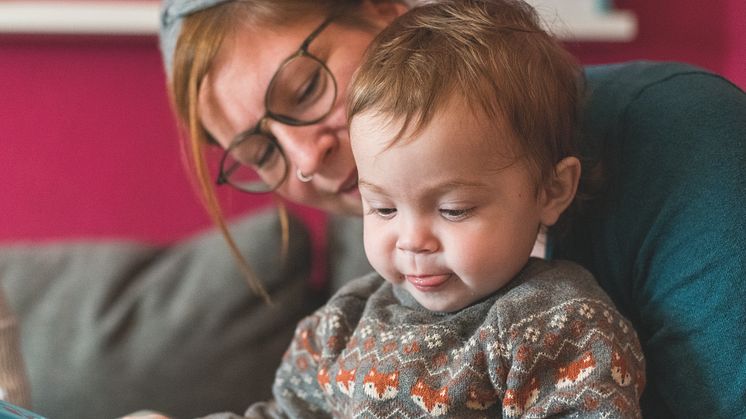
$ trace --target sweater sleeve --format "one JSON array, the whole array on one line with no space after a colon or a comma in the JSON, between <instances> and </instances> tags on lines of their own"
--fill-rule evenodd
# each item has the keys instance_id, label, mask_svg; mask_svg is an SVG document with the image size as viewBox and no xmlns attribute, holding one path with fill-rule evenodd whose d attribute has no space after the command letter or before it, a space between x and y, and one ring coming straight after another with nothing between
<instances>
[{"instance_id":1,"label":"sweater sleeve","mask_svg":"<svg viewBox=\"0 0 746 419\"><path fill-rule=\"evenodd\" d=\"M629 322L611 306L602 301L588 298L579 298L545 311L514 328L510 334L512 338L509 345L510 369L507 375L506 390L503 403L504 416L511 417L527 414L533 417L590 417L640 418L639 398L644 386L644 360L637 337Z\"/></svg>"},{"instance_id":2,"label":"sweater sleeve","mask_svg":"<svg viewBox=\"0 0 746 419\"><path fill-rule=\"evenodd\" d=\"M335 416L349 416L349 412L337 414L335 406L331 406L327 398L331 383L329 379L328 363L337 356L344 347L361 316L369 296L378 289L383 280L373 274L351 281L329 300L326 305L298 323L292 340L284 354L273 384L273 400L255 403L248 408L243 417L247 419L274 419L302 417L311 419ZM232 419L240 417L230 413L208 415L203 419Z\"/></svg>"},{"instance_id":3,"label":"sweater sleeve","mask_svg":"<svg viewBox=\"0 0 746 419\"><path fill-rule=\"evenodd\" d=\"M0 399L4 400L19 406L29 408L30 404L29 388L25 370L25 365L22 358L20 350L20 341L17 321L5 299L4 292L0 286Z\"/></svg>"},{"instance_id":4,"label":"sweater sleeve","mask_svg":"<svg viewBox=\"0 0 746 419\"><path fill-rule=\"evenodd\" d=\"M277 372L273 388L273 392L278 409L290 417L303 417L314 418L327 417L329 409L327 405L318 379L319 365L323 347L323 333L320 329L324 321L323 308L320 312L308 317L299 323L292 342L285 354Z\"/></svg>"},{"instance_id":5,"label":"sweater sleeve","mask_svg":"<svg viewBox=\"0 0 746 419\"><path fill-rule=\"evenodd\" d=\"M318 312L303 320L298 324L293 339L285 353L277 371L273 388L274 398L268 401L258 402L251 405L242 416L231 413L217 413L206 416L199 419L282 419L290 417L320 418L329 416L323 412L328 411L324 401L317 377L318 363L321 353L318 341L317 328L320 322L320 316Z\"/></svg>"}]
</instances>

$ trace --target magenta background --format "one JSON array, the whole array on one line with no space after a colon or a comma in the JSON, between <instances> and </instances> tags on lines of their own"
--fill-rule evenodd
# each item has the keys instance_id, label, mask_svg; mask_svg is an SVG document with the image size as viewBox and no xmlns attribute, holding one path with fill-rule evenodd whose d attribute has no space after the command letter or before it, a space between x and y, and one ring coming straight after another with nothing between
<instances>
[{"instance_id":1,"label":"magenta background","mask_svg":"<svg viewBox=\"0 0 746 419\"><path fill-rule=\"evenodd\" d=\"M24 240L53 240L67 238L123 238L165 243L207 227L210 223L192 190L181 164L176 129L167 101L160 59L155 38L18 36L0 35L0 223L0 242ZM700 1L648 0L619 0L616 7L635 11L639 21L639 35L633 43L572 43L567 46L585 63L592 64L637 59L672 60L689 62L723 74L742 88L746 88L746 3L742 0ZM271 199L229 193L224 196L231 216L271 204ZM315 235L319 235L323 221L318 212L296 209L311 224Z\"/></svg>"}]
</instances>

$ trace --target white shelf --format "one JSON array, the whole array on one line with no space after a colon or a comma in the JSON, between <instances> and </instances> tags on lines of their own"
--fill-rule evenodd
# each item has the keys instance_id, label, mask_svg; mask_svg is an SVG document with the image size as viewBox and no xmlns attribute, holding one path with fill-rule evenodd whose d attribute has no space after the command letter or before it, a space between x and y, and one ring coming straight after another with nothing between
<instances>
[{"instance_id":1,"label":"white shelf","mask_svg":"<svg viewBox=\"0 0 746 419\"><path fill-rule=\"evenodd\" d=\"M97 1L70 1L28 0L26 1L0 1L0 33L29 34L89 34L112 35L156 35L158 31L159 1L125 1L119 0ZM614 11L608 14L592 15L581 13L579 17L560 17L556 12L548 13L538 8L550 30L562 39L585 41L628 41L635 37L637 30L636 18L632 13L621 11Z\"/></svg>"},{"instance_id":2,"label":"white shelf","mask_svg":"<svg viewBox=\"0 0 746 419\"><path fill-rule=\"evenodd\" d=\"M121 1L117 0L105 1L40 1L28 0L26 1L0 1L0 33L35 34L92 34L115 35L153 35L158 33L159 1Z\"/></svg>"},{"instance_id":3,"label":"white shelf","mask_svg":"<svg viewBox=\"0 0 746 419\"><path fill-rule=\"evenodd\" d=\"M625 11L614 11L603 15L582 17L568 18L561 20L557 17L551 18L545 18L548 29L559 38L565 40L588 41L624 42L633 40L637 34L637 20L633 13Z\"/></svg>"}]
</instances>

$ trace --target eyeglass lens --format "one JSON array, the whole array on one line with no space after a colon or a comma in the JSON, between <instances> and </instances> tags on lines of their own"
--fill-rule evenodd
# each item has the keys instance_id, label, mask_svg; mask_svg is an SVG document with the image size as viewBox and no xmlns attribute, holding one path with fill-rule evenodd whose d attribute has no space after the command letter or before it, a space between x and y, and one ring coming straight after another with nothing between
<instances>
[{"instance_id":1,"label":"eyeglass lens","mask_svg":"<svg viewBox=\"0 0 746 419\"><path fill-rule=\"evenodd\" d=\"M268 89L266 99L268 115L272 118L286 124L298 126L313 124L324 118L331 109L336 98L336 88L334 80L328 69L318 59L305 55L298 55L288 60L279 68ZM225 180L233 186L248 192L258 193L271 191L284 181L287 175L289 165L279 145L265 134L254 132L235 142L227 154L222 164Z\"/></svg>"},{"instance_id":2,"label":"eyeglass lens","mask_svg":"<svg viewBox=\"0 0 746 419\"><path fill-rule=\"evenodd\" d=\"M323 118L332 106L335 99L335 91L331 75L319 61L307 56L300 56L286 62L277 73L268 91L267 100L268 111L272 114L279 115L303 123L310 123Z\"/></svg>"}]
</instances>

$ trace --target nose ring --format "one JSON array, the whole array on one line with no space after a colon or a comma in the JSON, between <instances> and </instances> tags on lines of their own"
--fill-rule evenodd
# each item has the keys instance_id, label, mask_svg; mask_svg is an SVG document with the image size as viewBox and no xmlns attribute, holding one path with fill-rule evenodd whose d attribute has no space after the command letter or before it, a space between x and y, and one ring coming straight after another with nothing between
<instances>
[{"instance_id":1,"label":"nose ring","mask_svg":"<svg viewBox=\"0 0 746 419\"><path fill-rule=\"evenodd\" d=\"M308 183L309 182L313 179L313 175L304 175L299 167L296 171L296 175L299 180L304 183Z\"/></svg>"}]
</instances>

